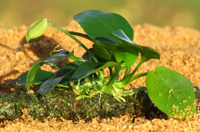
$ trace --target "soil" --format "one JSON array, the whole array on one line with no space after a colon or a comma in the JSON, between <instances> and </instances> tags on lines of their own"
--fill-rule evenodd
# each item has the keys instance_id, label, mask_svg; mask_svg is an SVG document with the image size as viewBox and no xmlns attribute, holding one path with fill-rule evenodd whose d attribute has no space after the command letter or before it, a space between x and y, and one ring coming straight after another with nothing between
<instances>
[{"instance_id":1,"label":"soil","mask_svg":"<svg viewBox=\"0 0 200 132\"><path fill-rule=\"evenodd\" d=\"M142 65L138 71L139 73L154 70L156 66L164 66L176 71L184 75L189 79L190 79L194 86L200 87L200 63L200 32L197 30L179 27L159 27L147 24L142 25L135 25L133 28L135 33L134 38L134 42L140 45L148 46L153 48L161 54L161 60L152 60ZM9 87L6 82L17 78L21 74L29 70L34 63L40 60L46 59L56 45L60 44L60 49L71 51L74 49L76 56L81 56L85 51L69 37L55 29L48 27L44 35L39 38L26 43L25 37L28 27L24 26L19 27L15 27L9 30L3 29L3 26L0 26L0 92L6 94L10 94L14 91L15 87ZM56 119L47 119L42 122L33 119L29 116L13 121L7 121L0 124L0 131L39 131L89 131L161 131L200 131L200 114L199 112L191 118L193 119L187 119L183 121L170 118L168 119L163 119L155 118L151 120L148 120L143 117L139 117L134 120L127 115L118 118L104 119L99 123L95 118L91 122L85 123L84 121L74 124L71 120L56 121ZM65 29L71 31L84 32L76 22L72 21ZM134 87L145 86L145 76L130 84L129 87ZM47 70L55 73L57 70L46 64L42 66L42 70ZM61 67L72 60L62 59L56 63ZM91 42L79 37L78 37L88 48L92 46ZM31 91L36 92L39 87L32 87ZM25 91L26 90L22 87L17 89ZM25 116L27 112L24 109L23 113Z\"/></svg>"}]
</instances>

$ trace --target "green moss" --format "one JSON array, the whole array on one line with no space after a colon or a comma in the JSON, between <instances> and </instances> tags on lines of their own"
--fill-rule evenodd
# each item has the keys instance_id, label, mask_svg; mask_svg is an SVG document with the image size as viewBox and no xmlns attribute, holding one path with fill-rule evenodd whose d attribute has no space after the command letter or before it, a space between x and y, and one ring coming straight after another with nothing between
<instances>
[{"instance_id":1,"label":"green moss","mask_svg":"<svg viewBox=\"0 0 200 132\"><path fill-rule=\"evenodd\" d=\"M71 91L67 91L61 92L55 90L44 96L42 96L38 93L31 94L27 94L16 90L15 94L9 95L4 95L0 92L0 115L6 117L2 119L0 119L0 121L8 120L12 120L17 118L21 118L22 114L22 109L27 108L28 112L27 114L32 116L35 119L37 119L41 121L46 118L48 117L60 119L60 117L71 120L78 121L79 119L90 120L94 117L106 118L110 118L114 116L124 115L126 111L127 112L132 115L134 115L134 105L135 105L133 97L128 97L124 99L126 99L126 103L121 103L115 99L114 98L113 96L105 95L98 95L93 98L89 99L85 99L79 100L77 103L75 100L76 95Z\"/></svg>"},{"instance_id":2,"label":"green moss","mask_svg":"<svg viewBox=\"0 0 200 132\"><path fill-rule=\"evenodd\" d=\"M13 120L17 118L22 118L23 112L22 114L22 109L27 108L28 112L27 114L32 116L35 119L42 121L48 117L54 118L61 119L61 117L69 120L78 121L81 119L88 121L95 117L99 117L99 119L109 118L116 117L127 114L135 116L144 116L150 119L157 117L167 118L167 116L159 110L154 105L150 100L146 92L144 91L139 91L136 95L132 96L125 97L126 102L123 103L116 100L113 96L102 94L103 95L98 94L98 95L92 98L85 98L75 102L76 95L71 91L64 90L63 92L54 90L53 91L44 96L42 96L38 93L31 94L27 94L20 91L16 91L10 95L4 95L0 92L0 116L4 116L6 118L0 118L0 122L7 120ZM195 87L195 92L197 103L199 103L200 95L200 89Z\"/></svg>"}]
</instances>

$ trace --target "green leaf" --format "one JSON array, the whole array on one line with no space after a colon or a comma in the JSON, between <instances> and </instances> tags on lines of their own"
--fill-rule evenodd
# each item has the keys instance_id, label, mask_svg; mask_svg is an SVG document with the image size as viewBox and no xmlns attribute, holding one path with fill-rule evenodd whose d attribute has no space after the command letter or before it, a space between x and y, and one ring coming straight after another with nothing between
<instances>
[{"instance_id":1,"label":"green leaf","mask_svg":"<svg viewBox=\"0 0 200 132\"><path fill-rule=\"evenodd\" d=\"M69 63L61 68L56 74L57 75L55 75L47 80L43 83L42 84L40 87L39 92L42 95L44 95L51 91L54 87L55 88L56 85L60 84L61 81L61 86L69 83L67 82L70 81L71 77L74 72L74 71L82 62L74 61L76 62ZM63 81L64 79L65 81L65 82Z\"/></svg>"},{"instance_id":2,"label":"green leaf","mask_svg":"<svg viewBox=\"0 0 200 132\"><path fill-rule=\"evenodd\" d=\"M80 61L85 62L86 60L82 58L77 58L79 57L74 56L74 49L71 53L67 51L57 53L51 56L42 62L50 63L51 62L55 62L59 59L65 57L78 61Z\"/></svg>"},{"instance_id":3,"label":"green leaf","mask_svg":"<svg viewBox=\"0 0 200 132\"><path fill-rule=\"evenodd\" d=\"M62 73L64 74L59 76L58 75L54 77L52 77L47 80L43 83L42 84L40 87L39 92L41 95L44 95L51 91L64 77L66 73Z\"/></svg>"},{"instance_id":4,"label":"green leaf","mask_svg":"<svg viewBox=\"0 0 200 132\"><path fill-rule=\"evenodd\" d=\"M160 54L152 48L151 47L143 46L139 46L139 51L141 54L141 58L142 62L145 62L151 59L160 59Z\"/></svg>"},{"instance_id":5,"label":"green leaf","mask_svg":"<svg viewBox=\"0 0 200 132\"><path fill-rule=\"evenodd\" d=\"M74 16L74 18L81 26L88 35L93 39L105 38L117 43L120 43L120 41L114 37L109 34L112 33L112 32L118 29L122 29L128 36L132 41L133 39L133 30L129 23L126 20L126 19L119 15L114 13L107 13L96 10L90 10L81 13Z\"/></svg>"},{"instance_id":6,"label":"green leaf","mask_svg":"<svg viewBox=\"0 0 200 132\"><path fill-rule=\"evenodd\" d=\"M78 80L84 77L92 74L95 73L101 69L108 67L115 67L121 65L121 63L115 62L107 62L97 63L87 62L83 62L76 70L72 76L72 79L77 80Z\"/></svg>"},{"instance_id":7,"label":"green leaf","mask_svg":"<svg viewBox=\"0 0 200 132\"><path fill-rule=\"evenodd\" d=\"M123 62L123 67L129 66L128 67L133 65L136 61L138 57L138 51L135 47L127 46L126 46L121 45L117 47L114 53L115 59L116 57L117 62L122 62L123 60L124 64Z\"/></svg>"},{"instance_id":8,"label":"green leaf","mask_svg":"<svg viewBox=\"0 0 200 132\"><path fill-rule=\"evenodd\" d=\"M86 63L84 62L79 61L76 61L69 63L61 68L56 75L60 75L59 76L63 74L63 73L67 73L67 75L65 75L65 79L69 80L70 81L74 81L72 78L73 75L76 70L81 64Z\"/></svg>"},{"instance_id":9,"label":"green leaf","mask_svg":"<svg viewBox=\"0 0 200 132\"><path fill-rule=\"evenodd\" d=\"M122 29L118 29L116 30L112 32L111 31L111 35L121 40L122 41L127 42L130 46L130 44L135 46L136 48L137 46L138 45L134 43L127 35Z\"/></svg>"},{"instance_id":10,"label":"green leaf","mask_svg":"<svg viewBox=\"0 0 200 132\"><path fill-rule=\"evenodd\" d=\"M98 67L102 66L98 63L84 62L86 63L83 63L77 68L75 72L72 76L73 79L79 79L87 74L92 72L97 69L98 69Z\"/></svg>"},{"instance_id":11,"label":"green leaf","mask_svg":"<svg viewBox=\"0 0 200 132\"><path fill-rule=\"evenodd\" d=\"M106 42L96 41L93 45L94 52L101 58L102 58L108 61L114 60L114 51L117 47L118 45Z\"/></svg>"},{"instance_id":12,"label":"green leaf","mask_svg":"<svg viewBox=\"0 0 200 132\"><path fill-rule=\"evenodd\" d=\"M148 61L150 59L160 59L160 57L159 53L150 47L142 46L138 45L131 41L127 35L126 35L124 31L119 29L120 30L117 30L111 33L111 35L121 40L122 42L121 44L127 47L137 48L140 53L141 53L141 57L143 58L141 58L142 62Z\"/></svg>"},{"instance_id":13,"label":"green leaf","mask_svg":"<svg viewBox=\"0 0 200 132\"><path fill-rule=\"evenodd\" d=\"M42 65L46 62L47 63L54 62L61 58L66 57L70 57L74 58L73 51L71 53L66 51L64 52L60 52L56 54L53 55L47 59L42 61L40 61L34 64L29 71L27 76L26 83L27 81L26 88L27 93L30 89L30 85L31 83L35 78L35 76L38 71Z\"/></svg>"},{"instance_id":14,"label":"green leaf","mask_svg":"<svg viewBox=\"0 0 200 132\"><path fill-rule=\"evenodd\" d=\"M158 108L169 116L172 117L179 119L185 119L186 116L196 113L196 105L194 104L195 100L195 95L193 90L193 86L189 79L188 79L184 76L172 70L165 67L160 66L156 67L155 72L151 71L147 74L146 81L147 92L149 96L152 101Z\"/></svg>"},{"instance_id":15,"label":"green leaf","mask_svg":"<svg viewBox=\"0 0 200 132\"><path fill-rule=\"evenodd\" d=\"M82 62L87 61L81 58L75 57L74 54L74 49L71 53L67 51L61 52L55 54L43 61L44 62L48 63L57 61L59 59L65 57L75 60L82 61L84 61Z\"/></svg>"},{"instance_id":16,"label":"green leaf","mask_svg":"<svg viewBox=\"0 0 200 132\"><path fill-rule=\"evenodd\" d=\"M73 54L73 52L71 53L67 51L63 51L65 52L60 52L55 54L51 56L42 62L50 63L48 62L54 62L61 58L69 56L69 54Z\"/></svg>"},{"instance_id":17,"label":"green leaf","mask_svg":"<svg viewBox=\"0 0 200 132\"><path fill-rule=\"evenodd\" d=\"M44 19L41 19L37 21L32 24L31 25L28 30L26 35L26 39L28 43L29 41L30 40L36 38L42 35L45 31L48 25L48 21L50 21L46 18L42 18Z\"/></svg>"},{"instance_id":18,"label":"green leaf","mask_svg":"<svg viewBox=\"0 0 200 132\"><path fill-rule=\"evenodd\" d=\"M40 62L35 63L31 68L28 73L26 80L26 91L28 92L30 89L30 85L32 81L34 81L36 74L40 68L44 63L43 61L38 61Z\"/></svg>"},{"instance_id":19,"label":"green leaf","mask_svg":"<svg viewBox=\"0 0 200 132\"><path fill-rule=\"evenodd\" d=\"M39 69L35 76L35 79L29 84L34 85L38 85L40 84L47 79L53 75L51 72L49 72L42 70ZM12 84L14 84L14 86L25 86L26 84L26 80L28 73L29 72L26 72L22 74L16 79L11 81Z\"/></svg>"}]
</instances>

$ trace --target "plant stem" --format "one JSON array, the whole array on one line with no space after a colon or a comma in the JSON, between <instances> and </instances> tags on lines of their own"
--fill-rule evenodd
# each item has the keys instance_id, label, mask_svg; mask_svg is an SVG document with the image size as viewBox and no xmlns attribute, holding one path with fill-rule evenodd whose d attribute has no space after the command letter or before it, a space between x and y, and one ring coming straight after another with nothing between
<instances>
[{"instance_id":1,"label":"plant stem","mask_svg":"<svg viewBox=\"0 0 200 132\"><path fill-rule=\"evenodd\" d=\"M102 83L104 79L104 72L102 68L100 71L99 69L98 75L99 73L98 77Z\"/></svg>"},{"instance_id":2,"label":"plant stem","mask_svg":"<svg viewBox=\"0 0 200 132\"><path fill-rule=\"evenodd\" d=\"M147 73L144 74L144 73L139 74L135 76L133 76L135 73L139 68L144 61L142 60L141 60L136 67L132 73L126 76L124 76L124 78L120 81L116 81L114 85L118 88L120 89L124 88L130 83L134 80L138 78L146 75Z\"/></svg>"},{"instance_id":3,"label":"plant stem","mask_svg":"<svg viewBox=\"0 0 200 132\"><path fill-rule=\"evenodd\" d=\"M143 76L146 76L148 72L143 73L145 72L138 74L134 76L132 76L126 84L127 85L133 81L134 80Z\"/></svg>"},{"instance_id":4,"label":"plant stem","mask_svg":"<svg viewBox=\"0 0 200 132\"><path fill-rule=\"evenodd\" d=\"M112 69L112 67L108 67L110 72L110 76L113 72Z\"/></svg>"},{"instance_id":5,"label":"plant stem","mask_svg":"<svg viewBox=\"0 0 200 132\"><path fill-rule=\"evenodd\" d=\"M127 65L125 73L123 78L127 77L130 73L131 69L130 65L129 68Z\"/></svg>"},{"instance_id":6,"label":"plant stem","mask_svg":"<svg viewBox=\"0 0 200 132\"><path fill-rule=\"evenodd\" d=\"M97 42L95 40L90 37L86 34L83 34L78 32L68 31L70 34L82 37L87 39L93 42Z\"/></svg>"},{"instance_id":7,"label":"plant stem","mask_svg":"<svg viewBox=\"0 0 200 132\"><path fill-rule=\"evenodd\" d=\"M49 25L50 25L55 28L59 30L60 31L61 31L73 39L80 45L92 56L93 59L97 64L98 60L96 58L85 45L81 42L75 37L67 31L63 29L55 24L53 22L49 21Z\"/></svg>"},{"instance_id":8,"label":"plant stem","mask_svg":"<svg viewBox=\"0 0 200 132\"><path fill-rule=\"evenodd\" d=\"M120 70L120 66L119 66L117 67L116 68L114 73L111 77L111 78L109 82L103 90L106 91L112 86L115 80L118 75Z\"/></svg>"},{"instance_id":9,"label":"plant stem","mask_svg":"<svg viewBox=\"0 0 200 132\"><path fill-rule=\"evenodd\" d=\"M63 49L59 50L56 50L56 48L57 48L61 45L56 45L58 46L54 47L54 50L50 52L50 58L52 55L52 53L57 52L62 50ZM56 62L52 62L53 66L58 70L60 70L55 63Z\"/></svg>"},{"instance_id":10,"label":"plant stem","mask_svg":"<svg viewBox=\"0 0 200 132\"><path fill-rule=\"evenodd\" d=\"M138 63L138 64L134 70L128 77L132 77L142 64L143 63L145 62L142 60Z\"/></svg>"}]
</instances>

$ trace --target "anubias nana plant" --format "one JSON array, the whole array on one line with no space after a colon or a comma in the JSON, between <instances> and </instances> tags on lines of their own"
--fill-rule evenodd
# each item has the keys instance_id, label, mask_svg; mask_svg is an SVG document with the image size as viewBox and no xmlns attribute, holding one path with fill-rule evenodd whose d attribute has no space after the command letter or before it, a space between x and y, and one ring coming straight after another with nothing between
<instances>
[{"instance_id":1,"label":"anubias nana plant","mask_svg":"<svg viewBox=\"0 0 200 132\"><path fill-rule=\"evenodd\" d=\"M40 61L34 64L28 72L24 73L20 76L14 82L22 86L26 86L26 91L30 91L30 86L37 85L41 85L39 91L40 95L45 95L53 89L56 88L60 90L70 89L79 96L75 100L80 100L84 98L91 98L97 94L104 94L113 95L115 99L121 102L125 102L124 97L134 95L138 90L142 90L146 91L152 102L162 111L169 116L179 119L185 119L186 116L196 113L195 96L192 83L184 76L172 70L162 66L156 67L154 71L143 73L135 74L139 67L145 62L151 59L160 59L159 53L150 47L138 45L131 40L133 40L134 32L129 23L120 15L113 13L107 13L95 10L90 10L81 13L74 16L75 21L77 21L87 34L83 34L78 32L69 32L56 25L48 19L46 18L41 19L33 23L28 30L26 37L27 41L41 36L45 31L48 25L49 25L59 30L69 36L84 48L87 52L80 58L75 56L73 51L71 52L65 51L49 55L51 56L45 60ZM146 87L141 87L137 89L132 89L126 90L124 89L129 83L143 76L146 76ZM55 75L49 72L41 70L40 67L45 63L53 64L59 70ZM72 62L67 64L60 69L55 65L56 60L65 57L75 60ZM93 47L89 49L75 37L77 35L85 38L93 42ZM131 66L136 63L136 61L140 54L141 58L135 69L131 72ZM126 70L122 80L118 80L119 73L123 70ZM104 68L109 68L110 75L106 77L104 75ZM53 53L57 51L55 46Z\"/></svg>"}]
</instances>

